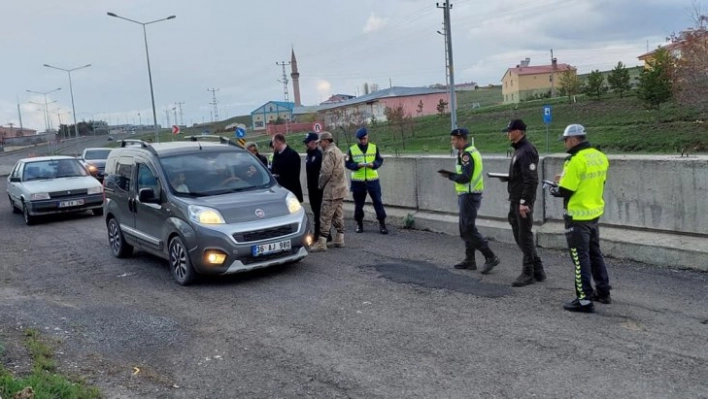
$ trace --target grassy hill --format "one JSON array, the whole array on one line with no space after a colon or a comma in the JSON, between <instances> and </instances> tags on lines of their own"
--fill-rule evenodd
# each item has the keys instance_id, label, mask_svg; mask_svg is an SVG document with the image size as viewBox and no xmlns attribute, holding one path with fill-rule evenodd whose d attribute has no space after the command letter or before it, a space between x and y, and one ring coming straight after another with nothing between
<instances>
[{"instance_id":1,"label":"grassy hill","mask_svg":"<svg viewBox=\"0 0 708 399\"><path fill-rule=\"evenodd\" d=\"M529 139L536 145L540 153L552 153L565 152L562 143L557 140L567 124L580 123L586 127L590 141L609 153L678 153L686 147L691 153L708 153L708 123L701 123L699 114L694 111L674 104L665 105L662 109L659 123L656 111L646 110L634 96L620 98L610 95L600 100L594 100L578 95L578 102L570 104L566 98L559 98L501 105L501 87L492 87L457 93L458 105L458 126L469 128L476 146L484 153L504 153L510 148L506 136L499 131L513 118L520 118L527 122ZM382 151L390 154L407 153L450 154L450 117L427 116L413 119L403 141L397 127L384 123L369 127L370 139L378 145ZM184 135L199 135L207 128L212 133L233 137L233 131L224 132L223 127L235 121L249 125L251 116L243 116L216 123L185 129ZM353 128L348 130L336 129L331 130L340 148L345 149L355 142ZM246 139L258 143L263 152L267 152L270 138L264 135L252 136L250 131ZM543 122L542 109L545 104L551 105L553 120L547 131ZM297 150L305 149L301 142L304 133L288 135L290 141ZM161 142L173 140L170 131L164 131L160 137ZM473 108L473 103L480 103L480 108ZM149 134L142 137L149 138L154 137Z\"/></svg>"}]
</instances>

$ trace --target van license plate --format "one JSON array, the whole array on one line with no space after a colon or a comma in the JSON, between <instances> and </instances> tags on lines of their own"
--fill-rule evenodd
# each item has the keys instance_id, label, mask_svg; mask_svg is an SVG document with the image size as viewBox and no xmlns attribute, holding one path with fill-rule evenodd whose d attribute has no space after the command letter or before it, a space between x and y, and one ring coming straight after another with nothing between
<instances>
[{"instance_id":1,"label":"van license plate","mask_svg":"<svg viewBox=\"0 0 708 399\"><path fill-rule=\"evenodd\" d=\"M82 200L75 200L71 201L63 201L59 202L59 206L60 208L69 207L80 206L84 204L84 201Z\"/></svg>"},{"instance_id":2,"label":"van license plate","mask_svg":"<svg viewBox=\"0 0 708 399\"><path fill-rule=\"evenodd\" d=\"M266 244L252 246L252 256L256 257L291 250L291 240L286 240L284 241Z\"/></svg>"}]
</instances>

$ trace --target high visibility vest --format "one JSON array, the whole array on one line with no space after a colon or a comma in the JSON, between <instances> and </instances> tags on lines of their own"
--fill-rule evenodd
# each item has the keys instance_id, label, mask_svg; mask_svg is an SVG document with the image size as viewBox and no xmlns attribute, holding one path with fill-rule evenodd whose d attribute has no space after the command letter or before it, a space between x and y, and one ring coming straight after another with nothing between
<instances>
[{"instance_id":1,"label":"high visibility vest","mask_svg":"<svg viewBox=\"0 0 708 399\"><path fill-rule=\"evenodd\" d=\"M376 158L376 154L377 150L374 144L369 143L367 149L366 153L363 153L357 145L353 145L350 149L353 161L358 164L361 163L373 163ZM363 167L351 172L351 180L356 181L367 181L378 180L379 177L377 171L369 167Z\"/></svg>"},{"instance_id":2,"label":"high visibility vest","mask_svg":"<svg viewBox=\"0 0 708 399\"><path fill-rule=\"evenodd\" d=\"M272 167L273 160L274 156L274 153L272 153L268 156L267 160L268 164L267 166L270 170Z\"/></svg>"},{"instance_id":3,"label":"high visibility vest","mask_svg":"<svg viewBox=\"0 0 708 399\"><path fill-rule=\"evenodd\" d=\"M559 182L559 186L574 192L568 201L566 212L573 220L582 221L596 219L604 214L604 201L603 197L609 162L605 154L593 148L588 148L581 150L565 161L562 177Z\"/></svg>"},{"instance_id":4,"label":"high visibility vest","mask_svg":"<svg viewBox=\"0 0 708 399\"><path fill-rule=\"evenodd\" d=\"M467 146L462 153L467 152L471 154L474 167L470 182L466 183L455 183L455 188L458 195L470 193L482 193L484 189L483 173L483 167L481 155L477 149L472 145ZM462 172L462 160L458 158L456 166L456 173L461 174Z\"/></svg>"}]
</instances>

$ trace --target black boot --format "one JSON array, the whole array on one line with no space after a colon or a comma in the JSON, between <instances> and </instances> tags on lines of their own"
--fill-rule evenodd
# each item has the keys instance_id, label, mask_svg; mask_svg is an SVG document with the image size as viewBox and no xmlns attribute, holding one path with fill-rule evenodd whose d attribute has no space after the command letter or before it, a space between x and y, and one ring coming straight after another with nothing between
<instances>
[{"instance_id":1,"label":"black boot","mask_svg":"<svg viewBox=\"0 0 708 399\"><path fill-rule=\"evenodd\" d=\"M384 219L379 221L380 227L380 233L383 234L388 234L388 230L386 227Z\"/></svg>"},{"instance_id":2,"label":"black boot","mask_svg":"<svg viewBox=\"0 0 708 399\"><path fill-rule=\"evenodd\" d=\"M361 221L357 221L357 224L356 233L363 233L364 229L363 226L363 222Z\"/></svg>"},{"instance_id":3,"label":"black boot","mask_svg":"<svg viewBox=\"0 0 708 399\"><path fill-rule=\"evenodd\" d=\"M544 269L542 260L540 258L536 258L534 262L533 270L533 274L535 281L540 282L542 282L546 280L546 274Z\"/></svg>"},{"instance_id":4,"label":"black boot","mask_svg":"<svg viewBox=\"0 0 708 399\"><path fill-rule=\"evenodd\" d=\"M453 266L456 269L477 270L475 255L475 249L470 243L466 243L465 253L466 251L465 259L461 262Z\"/></svg>"},{"instance_id":5,"label":"black boot","mask_svg":"<svg viewBox=\"0 0 708 399\"><path fill-rule=\"evenodd\" d=\"M485 263L482 271L480 272L483 274L487 274L491 272L493 268L500 264L500 260L488 246L480 250L485 257Z\"/></svg>"},{"instance_id":6,"label":"black boot","mask_svg":"<svg viewBox=\"0 0 708 399\"><path fill-rule=\"evenodd\" d=\"M564 309L569 311L576 312L590 313L594 312L594 306L592 301L586 300L582 302L576 298L576 299L568 303L564 304Z\"/></svg>"},{"instance_id":7,"label":"black boot","mask_svg":"<svg viewBox=\"0 0 708 399\"><path fill-rule=\"evenodd\" d=\"M533 269L533 265L524 265L521 274L517 278L511 285L514 287L522 287L534 283Z\"/></svg>"}]
</instances>

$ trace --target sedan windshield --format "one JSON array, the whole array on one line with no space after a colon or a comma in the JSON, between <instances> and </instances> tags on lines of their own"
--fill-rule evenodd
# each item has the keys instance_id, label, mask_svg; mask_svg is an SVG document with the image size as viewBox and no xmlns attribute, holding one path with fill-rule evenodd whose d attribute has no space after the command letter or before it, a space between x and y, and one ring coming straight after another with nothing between
<instances>
[{"instance_id":1,"label":"sedan windshield","mask_svg":"<svg viewBox=\"0 0 708 399\"><path fill-rule=\"evenodd\" d=\"M107 159L111 149L103 149L97 150L99 149L95 150L87 150L84 158L90 160L103 160Z\"/></svg>"},{"instance_id":2,"label":"sedan windshield","mask_svg":"<svg viewBox=\"0 0 708 399\"><path fill-rule=\"evenodd\" d=\"M61 159L59 160L52 160L29 162L24 165L23 177L23 181L41 180L72 177L88 176L89 174L77 159Z\"/></svg>"},{"instance_id":3,"label":"sedan windshield","mask_svg":"<svg viewBox=\"0 0 708 399\"><path fill-rule=\"evenodd\" d=\"M233 151L204 151L165 157L161 161L172 189L175 193L196 196L206 196L271 187L274 183L270 175L259 160L250 153Z\"/></svg>"}]
</instances>

